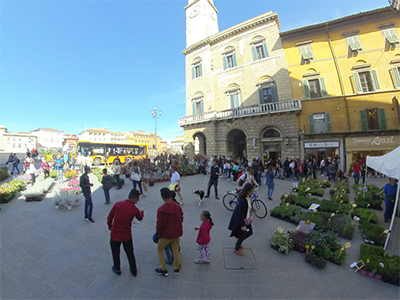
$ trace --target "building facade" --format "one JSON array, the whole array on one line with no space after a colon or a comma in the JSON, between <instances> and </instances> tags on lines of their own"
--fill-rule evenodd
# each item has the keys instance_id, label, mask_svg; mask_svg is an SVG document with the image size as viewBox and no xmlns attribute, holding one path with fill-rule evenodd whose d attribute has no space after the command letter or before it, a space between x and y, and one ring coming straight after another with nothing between
<instances>
[{"instance_id":1,"label":"building facade","mask_svg":"<svg viewBox=\"0 0 400 300\"><path fill-rule=\"evenodd\" d=\"M154 133L148 133L139 130L134 132L130 131L125 132L125 133L127 144L138 144L147 145L148 149L148 154L150 157L154 157L156 153L155 146L157 142L157 151L159 153L166 152L167 150L167 142L162 140L163 139L159 136L156 137ZM157 141L156 140L157 137Z\"/></svg>"},{"instance_id":2,"label":"building facade","mask_svg":"<svg viewBox=\"0 0 400 300\"><path fill-rule=\"evenodd\" d=\"M175 140L171 141L171 143L170 152L173 154L181 154L183 153L184 145L184 137L183 135L181 136L176 136Z\"/></svg>"},{"instance_id":3,"label":"building facade","mask_svg":"<svg viewBox=\"0 0 400 300\"><path fill-rule=\"evenodd\" d=\"M8 132L5 126L0 126L0 153L4 153L8 154L12 152L17 154L26 153L27 149L31 150L33 149L37 149L37 136L33 135L30 133L21 132L15 133Z\"/></svg>"},{"instance_id":4,"label":"building facade","mask_svg":"<svg viewBox=\"0 0 400 300\"><path fill-rule=\"evenodd\" d=\"M301 139L300 145L303 157L308 156L316 157L319 161L324 157L332 157L338 154L341 159L341 169L349 171L354 160L364 158L368 155L381 155L399 146L399 128L400 64L400 46L399 33L400 16L399 11L391 7L387 7L280 33L289 69L291 85L294 97L302 99L302 110L298 116Z\"/></svg>"},{"instance_id":5,"label":"building facade","mask_svg":"<svg viewBox=\"0 0 400 300\"><path fill-rule=\"evenodd\" d=\"M206 155L229 155L233 157L247 156L250 158L259 157L263 158L285 156L296 157L299 153L299 132L296 115L302 110L301 101L293 98L285 55L279 35L279 19L276 13L268 12L222 31L218 32L217 10L211 0L190 0L186 10L186 34L187 48L183 50L186 66L186 117L180 118L178 124L184 128L184 153L191 157L198 153Z\"/></svg>"},{"instance_id":6,"label":"building facade","mask_svg":"<svg viewBox=\"0 0 400 300\"><path fill-rule=\"evenodd\" d=\"M37 141L39 149L40 148L44 147L45 148L62 149L64 139L63 138L63 131L55 129L49 128L41 128L31 131L31 134L37 136Z\"/></svg>"}]
</instances>

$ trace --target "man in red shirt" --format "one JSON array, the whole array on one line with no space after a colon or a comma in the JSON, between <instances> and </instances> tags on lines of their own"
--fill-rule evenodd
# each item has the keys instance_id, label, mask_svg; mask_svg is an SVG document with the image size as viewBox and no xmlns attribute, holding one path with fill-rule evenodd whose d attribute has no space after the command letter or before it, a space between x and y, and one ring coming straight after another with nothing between
<instances>
[{"instance_id":1,"label":"man in red shirt","mask_svg":"<svg viewBox=\"0 0 400 300\"><path fill-rule=\"evenodd\" d=\"M136 190L132 189L128 196L129 198L124 201L120 201L115 203L110 212L107 219L107 224L111 234L110 244L113 258L113 264L112 271L118 275L121 275L120 264L120 245L122 243L129 262L131 272L133 276L137 276L137 270L133 246L131 229L133 218L136 217L139 221L143 219L144 213L143 209L141 211L135 206L139 199L140 193Z\"/></svg>"},{"instance_id":2,"label":"man in red shirt","mask_svg":"<svg viewBox=\"0 0 400 300\"><path fill-rule=\"evenodd\" d=\"M358 159L353 165L353 177L356 185L357 184L358 184L360 177L360 172L361 166L358 161Z\"/></svg>"},{"instance_id":3,"label":"man in red shirt","mask_svg":"<svg viewBox=\"0 0 400 300\"><path fill-rule=\"evenodd\" d=\"M167 269L163 252L164 247L170 243L171 243L174 257L174 274L178 275L180 270L179 247L179 239L183 232L182 226L183 218L183 212L180 205L174 202L171 196L170 190L167 188L162 188L160 191L164 203L157 211L157 217L156 234L159 239L158 242L157 252L161 266L162 267L154 270L159 275L168 276L169 274Z\"/></svg>"}]
</instances>

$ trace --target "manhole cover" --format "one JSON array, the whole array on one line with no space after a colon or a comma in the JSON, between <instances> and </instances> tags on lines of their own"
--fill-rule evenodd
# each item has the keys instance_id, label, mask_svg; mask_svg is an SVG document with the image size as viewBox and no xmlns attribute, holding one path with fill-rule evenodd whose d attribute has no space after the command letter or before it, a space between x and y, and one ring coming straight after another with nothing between
<instances>
[{"instance_id":1,"label":"manhole cover","mask_svg":"<svg viewBox=\"0 0 400 300\"><path fill-rule=\"evenodd\" d=\"M245 248L241 249L244 254L244 256L237 255L233 250L235 250L232 248L223 248L223 253L225 269L246 270L251 270L258 269L258 265L256 261L253 253L251 249L252 248Z\"/></svg>"}]
</instances>

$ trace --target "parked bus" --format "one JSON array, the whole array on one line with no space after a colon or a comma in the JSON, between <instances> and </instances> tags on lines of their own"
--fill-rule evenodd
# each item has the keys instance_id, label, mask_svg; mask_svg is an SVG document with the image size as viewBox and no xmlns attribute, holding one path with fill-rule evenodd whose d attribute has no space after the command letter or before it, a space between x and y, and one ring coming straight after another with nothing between
<instances>
[{"instance_id":1,"label":"parked bus","mask_svg":"<svg viewBox=\"0 0 400 300\"><path fill-rule=\"evenodd\" d=\"M121 164L122 163L128 163L135 159L140 158L147 158L147 150L148 150L146 145L131 145L127 144L107 143L95 143L87 141L79 141L76 146L76 154L81 153L86 156L89 152L93 160L93 165L98 166L105 163L106 156L107 158L107 163L112 164L115 160L119 160Z\"/></svg>"}]
</instances>

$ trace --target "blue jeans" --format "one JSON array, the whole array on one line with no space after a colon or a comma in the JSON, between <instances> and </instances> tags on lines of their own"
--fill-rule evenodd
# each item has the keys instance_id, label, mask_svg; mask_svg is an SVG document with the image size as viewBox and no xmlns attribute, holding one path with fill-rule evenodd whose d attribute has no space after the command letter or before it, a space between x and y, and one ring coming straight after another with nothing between
<instances>
[{"instance_id":1,"label":"blue jeans","mask_svg":"<svg viewBox=\"0 0 400 300\"><path fill-rule=\"evenodd\" d=\"M118 189L121 189L122 187L120 180L120 175L118 174L119 175L114 175L114 176L116 183Z\"/></svg>"},{"instance_id":2,"label":"blue jeans","mask_svg":"<svg viewBox=\"0 0 400 300\"><path fill-rule=\"evenodd\" d=\"M358 184L359 183L360 175L359 173L354 173L353 175L355 184Z\"/></svg>"},{"instance_id":3,"label":"blue jeans","mask_svg":"<svg viewBox=\"0 0 400 300\"><path fill-rule=\"evenodd\" d=\"M259 171L257 175L257 181L260 185L261 181L261 178L262 172Z\"/></svg>"},{"instance_id":4,"label":"blue jeans","mask_svg":"<svg viewBox=\"0 0 400 300\"><path fill-rule=\"evenodd\" d=\"M12 175L14 171L14 169L16 169L18 174L20 173L19 168L18 170L18 165L16 164L12 164L13 166L11 173Z\"/></svg>"},{"instance_id":5,"label":"blue jeans","mask_svg":"<svg viewBox=\"0 0 400 300\"><path fill-rule=\"evenodd\" d=\"M392 218L392 216L394 209L394 202L388 201L389 202L385 202L384 219L386 221Z\"/></svg>"},{"instance_id":6,"label":"blue jeans","mask_svg":"<svg viewBox=\"0 0 400 300\"><path fill-rule=\"evenodd\" d=\"M106 203L110 203L110 196L109 189L104 189L104 192Z\"/></svg>"},{"instance_id":7,"label":"blue jeans","mask_svg":"<svg viewBox=\"0 0 400 300\"><path fill-rule=\"evenodd\" d=\"M272 182L265 182L268 188L268 198L271 198L274 190L274 183Z\"/></svg>"},{"instance_id":8,"label":"blue jeans","mask_svg":"<svg viewBox=\"0 0 400 300\"><path fill-rule=\"evenodd\" d=\"M89 218L88 219L92 218L93 202L92 203L91 193L89 192L84 192L85 204L84 210L85 218Z\"/></svg>"}]
</instances>

